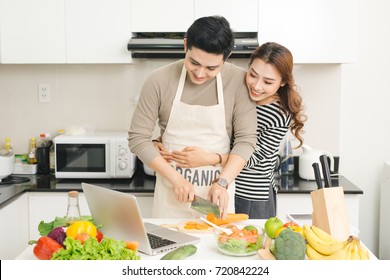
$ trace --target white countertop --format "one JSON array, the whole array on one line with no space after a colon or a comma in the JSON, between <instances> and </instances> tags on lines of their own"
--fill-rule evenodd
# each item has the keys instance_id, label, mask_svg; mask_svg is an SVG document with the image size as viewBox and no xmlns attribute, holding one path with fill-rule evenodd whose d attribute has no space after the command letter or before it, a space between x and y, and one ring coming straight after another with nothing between
<instances>
[{"instance_id":1,"label":"white countertop","mask_svg":"<svg viewBox=\"0 0 390 280\"><path fill-rule=\"evenodd\" d=\"M261 258L256 254L250 256L240 257L227 255L219 251L216 244L213 233L201 233L192 235L201 238L201 243L195 244L197 248L197 252L193 255L186 258L186 260L251 260L258 260ZM34 245L29 245L15 260L37 260L33 253ZM177 224L183 221L183 219L145 219L145 222L150 222L156 224ZM238 225L243 224L249 224L264 227L265 220L247 220L235 223L233 223ZM158 260L165 254L161 254L154 256L150 256L139 252L142 260ZM370 257L373 261L377 259L375 255L370 252Z\"/></svg>"}]
</instances>

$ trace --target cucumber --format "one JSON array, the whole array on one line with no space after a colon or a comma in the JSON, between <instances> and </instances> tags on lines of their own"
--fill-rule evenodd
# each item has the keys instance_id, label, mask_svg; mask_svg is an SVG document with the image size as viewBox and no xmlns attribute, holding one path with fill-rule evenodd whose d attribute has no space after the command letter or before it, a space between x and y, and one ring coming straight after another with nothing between
<instances>
[{"instance_id":1,"label":"cucumber","mask_svg":"<svg viewBox=\"0 0 390 280\"><path fill-rule=\"evenodd\" d=\"M197 249L196 245L190 244L189 245L185 245L177 248L172 251L169 252L162 257L161 260L182 260L189 256L190 256L196 253Z\"/></svg>"}]
</instances>

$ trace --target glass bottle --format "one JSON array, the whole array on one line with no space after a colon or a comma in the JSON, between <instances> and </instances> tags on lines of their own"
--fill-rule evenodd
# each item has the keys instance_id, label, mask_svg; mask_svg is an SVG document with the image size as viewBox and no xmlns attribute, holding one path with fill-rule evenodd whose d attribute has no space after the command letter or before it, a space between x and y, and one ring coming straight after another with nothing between
<instances>
[{"instance_id":1,"label":"glass bottle","mask_svg":"<svg viewBox=\"0 0 390 280\"><path fill-rule=\"evenodd\" d=\"M28 158L28 164L37 164L36 152L37 146L36 139L34 136L32 139L31 137L30 148Z\"/></svg>"},{"instance_id":2,"label":"glass bottle","mask_svg":"<svg viewBox=\"0 0 390 280\"><path fill-rule=\"evenodd\" d=\"M5 144L4 149L8 152L13 152L13 150L10 138L6 138L5 140Z\"/></svg>"},{"instance_id":3,"label":"glass bottle","mask_svg":"<svg viewBox=\"0 0 390 280\"><path fill-rule=\"evenodd\" d=\"M287 138L284 144L282 156L281 167L281 175L293 175L294 169L294 159L291 144L291 142L289 138Z\"/></svg>"},{"instance_id":4,"label":"glass bottle","mask_svg":"<svg viewBox=\"0 0 390 280\"><path fill-rule=\"evenodd\" d=\"M79 195L78 191L70 191L68 194L68 204L66 218L66 222L67 224L71 224L75 222L80 220L80 216L79 201Z\"/></svg>"}]
</instances>

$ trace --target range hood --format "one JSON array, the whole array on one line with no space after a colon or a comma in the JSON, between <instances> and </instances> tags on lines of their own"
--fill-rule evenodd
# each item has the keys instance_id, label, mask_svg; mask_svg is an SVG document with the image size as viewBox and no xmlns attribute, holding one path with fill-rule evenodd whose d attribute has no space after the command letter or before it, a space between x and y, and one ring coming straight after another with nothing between
<instances>
[{"instance_id":1,"label":"range hood","mask_svg":"<svg viewBox=\"0 0 390 280\"><path fill-rule=\"evenodd\" d=\"M185 55L183 41L185 33L133 33L133 37L129 40L127 48L130 51L133 58L184 58ZM248 58L252 52L258 45L257 32L241 32L239 33L234 33L235 40L234 49L230 58Z\"/></svg>"}]
</instances>

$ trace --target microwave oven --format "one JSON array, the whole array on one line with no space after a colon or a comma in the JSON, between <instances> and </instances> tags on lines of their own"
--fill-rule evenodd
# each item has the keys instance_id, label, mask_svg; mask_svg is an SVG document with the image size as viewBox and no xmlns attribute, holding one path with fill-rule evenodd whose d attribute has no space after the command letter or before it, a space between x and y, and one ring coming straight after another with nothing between
<instances>
[{"instance_id":1,"label":"microwave oven","mask_svg":"<svg viewBox=\"0 0 390 280\"><path fill-rule=\"evenodd\" d=\"M55 158L55 178L91 178L95 179L104 178L131 178L135 171L136 161L136 157L130 150L128 146L127 132L96 132L96 133L84 135L59 135L53 139Z\"/></svg>"}]
</instances>

